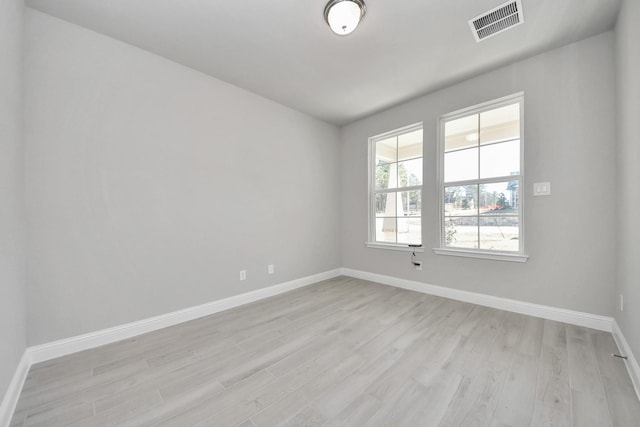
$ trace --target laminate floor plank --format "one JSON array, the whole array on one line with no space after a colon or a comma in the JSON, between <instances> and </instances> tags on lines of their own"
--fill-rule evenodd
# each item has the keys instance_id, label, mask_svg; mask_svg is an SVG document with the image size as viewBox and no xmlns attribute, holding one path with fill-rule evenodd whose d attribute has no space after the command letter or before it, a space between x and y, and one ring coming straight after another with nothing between
<instances>
[{"instance_id":1,"label":"laminate floor plank","mask_svg":"<svg viewBox=\"0 0 640 427\"><path fill-rule=\"evenodd\" d=\"M327 420L320 414L314 411L312 408L306 407L292 418L286 422L281 424L282 427L310 427L321 426L325 424Z\"/></svg>"},{"instance_id":2,"label":"laminate floor plank","mask_svg":"<svg viewBox=\"0 0 640 427\"><path fill-rule=\"evenodd\" d=\"M144 360L138 363L129 365L124 369L120 369L96 376L91 377L85 380L80 380L72 384L57 388L51 388L41 393L35 393L26 398L24 404L31 408L31 411L41 411L51 407L63 405L67 402L88 399L97 399L121 389L134 386L140 379L145 376L148 368Z\"/></svg>"},{"instance_id":3,"label":"laminate floor plank","mask_svg":"<svg viewBox=\"0 0 640 427\"><path fill-rule=\"evenodd\" d=\"M405 349L411 346L422 337L437 334L444 328L448 327L451 330L456 329L459 324L467 317L474 307L473 305L450 300L446 300L443 304L438 305L438 307L404 333L396 340L391 344L396 348L401 349Z\"/></svg>"},{"instance_id":4,"label":"laminate floor plank","mask_svg":"<svg viewBox=\"0 0 640 427\"><path fill-rule=\"evenodd\" d=\"M111 426L118 426L140 413L146 413L157 407L161 406L164 402L158 391L149 391L149 392L133 395L128 399L120 401L119 404L100 411L96 411L94 416L81 419L73 424L76 427Z\"/></svg>"},{"instance_id":5,"label":"laminate floor plank","mask_svg":"<svg viewBox=\"0 0 640 427\"><path fill-rule=\"evenodd\" d=\"M569 426L573 425L572 419L571 398L568 365L567 344L565 324L547 320L545 321L536 392L536 400L534 409L532 425L540 425Z\"/></svg>"},{"instance_id":6,"label":"laminate floor plank","mask_svg":"<svg viewBox=\"0 0 640 427\"><path fill-rule=\"evenodd\" d=\"M377 399L367 393L359 395L348 404L338 415L334 417L325 424L325 427L352 426L362 426L371 419L381 406L381 402Z\"/></svg>"},{"instance_id":7,"label":"laminate floor plank","mask_svg":"<svg viewBox=\"0 0 640 427\"><path fill-rule=\"evenodd\" d=\"M531 425L535 401L539 362L539 357L518 352L514 354L513 361L510 367L507 379L499 398L494 415L491 421L491 426L527 426Z\"/></svg>"},{"instance_id":8,"label":"laminate floor plank","mask_svg":"<svg viewBox=\"0 0 640 427\"><path fill-rule=\"evenodd\" d=\"M318 413L328 420L336 416L369 386L373 381L379 377L397 362L401 353L395 349L391 348L378 357L370 361L355 371L351 374L340 379L326 389L324 393L312 402L310 406Z\"/></svg>"},{"instance_id":9,"label":"laminate floor plank","mask_svg":"<svg viewBox=\"0 0 640 427\"><path fill-rule=\"evenodd\" d=\"M292 418L299 412L306 407L308 403L318 397L335 382L351 373L367 361L359 355L353 354L346 356L347 352L334 366L328 368L315 378L277 402L272 404L251 418L256 426L274 426L288 421Z\"/></svg>"},{"instance_id":10,"label":"laminate floor plank","mask_svg":"<svg viewBox=\"0 0 640 427\"><path fill-rule=\"evenodd\" d=\"M572 416L575 425L590 426L613 427L603 385L600 377L594 350L588 333L585 329L570 325L566 325L567 337L567 344L571 392Z\"/></svg>"},{"instance_id":11,"label":"laminate floor plank","mask_svg":"<svg viewBox=\"0 0 640 427\"><path fill-rule=\"evenodd\" d=\"M409 377L406 377L396 388L390 389L384 400L380 400L381 404L377 411L374 414L363 426L408 425L408 420L416 409L416 402L426 401L428 397L426 389Z\"/></svg>"},{"instance_id":12,"label":"laminate floor plank","mask_svg":"<svg viewBox=\"0 0 640 427\"><path fill-rule=\"evenodd\" d=\"M273 426L495 426L638 426L640 405L622 360L610 356L618 351L611 334L400 289L348 277L339 277L154 332L34 365L30 369L10 426L83 426L225 426L248 427Z\"/></svg>"},{"instance_id":13,"label":"laminate floor plank","mask_svg":"<svg viewBox=\"0 0 640 427\"><path fill-rule=\"evenodd\" d=\"M355 350L361 354L365 355L370 355L377 354L385 350L412 328L436 309L440 305L444 303L444 299L436 298L432 298L421 302L410 311L396 321L392 327L381 329L380 333L358 346Z\"/></svg>"},{"instance_id":14,"label":"laminate floor plank","mask_svg":"<svg viewBox=\"0 0 640 427\"><path fill-rule=\"evenodd\" d=\"M195 404L186 406L177 413L166 419L159 421L154 421L152 425L161 426L174 426L178 427L195 425L199 423L203 423L212 417L216 417L221 425L234 425L247 419L247 416L231 424L225 424L218 414L226 408L233 407L243 399L252 402L254 398L255 390L273 381L276 378L266 370L263 370L234 384L219 395L212 399L202 399Z\"/></svg>"},{"instance_id":15,"label":"laminate floor plank","mask_svg":"<svg viewBox=\"0 0 640 427\"><path fill-rule=\"evenodd\" d=\"M422 370L427 363L441 364L448 360L453 350L459 343L460 337L455 335L440 336L432 332L420 339L416 341L409 347L403 350L402 355L397 362L367 388L366 392L384 402L396 395L402 387L406 385L409 380L418 375L423 376L424 374ZM435 369L439 372L442 368L439 366Z\"/></svg>"},{"instance_id":16,"label":"laminate floor plank","mask_svg":"<svg viewBox=\"0 0 640 427\"><path fill-rule=\"evenodd\" d=\"M495 323L485 318L482 322L489 325L488 330L496 333L487 335L483 327L476 329L474 336L487 338L483 341L476 342L473 348L466 351L457 351L453 353L457 359L462 361L463 369L457 368L457 372L464 376L459 388L454 396L448 409L441 422L445 426L470 425L489 425L494 416L501 395L506 382L516 347L521 337L520 332L522 328L523 316L511 313L492 313L491 309L487 314L500 321Z\"/></svg>"}]
</instances>

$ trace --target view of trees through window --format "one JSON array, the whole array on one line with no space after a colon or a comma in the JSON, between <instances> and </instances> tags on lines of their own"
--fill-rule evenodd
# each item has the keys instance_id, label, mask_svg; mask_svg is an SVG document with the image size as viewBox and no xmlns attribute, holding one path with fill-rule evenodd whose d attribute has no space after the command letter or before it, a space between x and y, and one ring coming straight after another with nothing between
<instances>
[{"instance_id":1,"label":"view of trees through window","mask_svg":"<svg viewBox=\"0 0 640 427\"><path fill-rule=\"evenodd\" d=\"M521 181L520 166L520 121L521 99L492 108L486 107L480 111L444 119L443 182L442 194L443 198L443 243L445 247L519 252L520 248L520 185Z\"/></svg>"}]
</instances>

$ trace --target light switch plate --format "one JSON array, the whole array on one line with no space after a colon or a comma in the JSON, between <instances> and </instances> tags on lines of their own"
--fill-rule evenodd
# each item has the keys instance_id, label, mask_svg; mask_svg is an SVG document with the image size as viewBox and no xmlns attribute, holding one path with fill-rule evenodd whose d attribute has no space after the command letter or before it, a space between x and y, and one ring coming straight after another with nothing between
<instances>
[{"instance_id":1,"label":"light switch plate","mask_svg":"<svg viewBox=\"0 0 640 427\"><path fill-rule=\"evenodd\" d=\"M538 183L534 183L533 186L533 195L536 196L547 196L551 194L551 183L549 182L540 182Z\"/></svg>"}]
</instances>

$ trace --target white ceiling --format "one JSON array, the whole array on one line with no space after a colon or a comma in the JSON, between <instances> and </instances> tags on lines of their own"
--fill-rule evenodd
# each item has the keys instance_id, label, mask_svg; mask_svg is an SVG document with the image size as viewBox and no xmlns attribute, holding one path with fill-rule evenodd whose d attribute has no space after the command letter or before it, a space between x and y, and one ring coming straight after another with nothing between
<instances>
[{"instance_id":1,"label":"white ceiling","mask_svg":"<svg viewBox=\"0 0 640 427\"><path fill-rule=\"evenodd\" d=\"M27 0L28 6L155 53L293 108L337 125L341 125L477 74L540 52L591 36L613 28L620 0L522 0L525 24L479 43L474 42L467 20L501 4L506 0L366 0L367 14L356 32L344 37L334 35L323 20L324 0Z\"/></svg>"}]
</instances>

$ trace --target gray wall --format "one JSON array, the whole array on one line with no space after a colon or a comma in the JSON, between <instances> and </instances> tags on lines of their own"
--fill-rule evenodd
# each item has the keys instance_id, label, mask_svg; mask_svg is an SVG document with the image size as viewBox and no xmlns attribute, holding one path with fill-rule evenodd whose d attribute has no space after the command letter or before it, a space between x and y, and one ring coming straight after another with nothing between
<instances>
[{"instance_id":1,"label":"gray wall","mask_svg":"<svg viewBox=\"0 0 640 427\"><path fill-rule=\"evenodd\" d=\"M131 46L29 9L26 36L26 195L28 223L29 344L37 344L138 320L340 267L339 236L339 134L337 128L230 85ZM239 269L248 269L248 280L239 282ZM276 274L267 276L267 263L275 263Z\"/></svg>"},{"instance_id":2,"label":"gray wall","mask_svg":"<svg viewBox=\"0 0 640 427\"><path fill-rule=\"evenodd\" d=\"M341 128L342 148L342 244L343 266L437 285L603 315L613 315L615 287L615 139L614 34L608 32L482 75ZM431 250L439 241L438 195L436 166L437 124L439 115L520 91L525 91L525 112L524 219L526 251L530 258L526 264L435 255ZM367 239L367 137L418 121L424 121L424 148L423 243L425 247L423 271L416 271L409 263L409 253L367 248L364 243ZM532 198L532 184L539 181L551 181L552 196Z\"/></svg>"},{"instance_id":3,"label":"gray wall","mask_svg":"<svg viewBox=\"0 0 640 427\"><path fill-rule=\"evenodd\" d=\"M623 0L616 29L617 76L618 150L618 203L617 207L618 239L618 293L624 295L625 307L623 312L616 310L616 318L636 358L640 357L640 227L638 221L640 217L640 135L638 128L638 118L640 118L640 56L638 52L640 44L640 2L636 0Z\"/></svg>"},{"instance_id":4,"label":"gray wall","mask_svg":"<svg viewBox=\"0 0 640 427\"><path fill-rule=\"evenodd\" d=\"M23 188L22 99L22 39L24 6L22 0L0 0L0 202L0 402L4 395L26 345L26 305L24 279L25 264L23 223L24 219Z\"/></svg>"}]
</instances>

